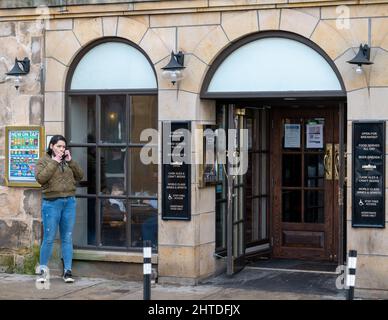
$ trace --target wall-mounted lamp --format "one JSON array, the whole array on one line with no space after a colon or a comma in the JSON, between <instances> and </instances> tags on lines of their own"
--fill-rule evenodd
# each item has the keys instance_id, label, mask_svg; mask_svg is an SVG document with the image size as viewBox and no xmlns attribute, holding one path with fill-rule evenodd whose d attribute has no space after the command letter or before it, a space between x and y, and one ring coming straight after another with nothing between
<instances>
[{"instance_id":1,"label":"wall-mounted lamp","mask_svg":"<svg viewBox=\"0 0 388 320\"><path fill-rule=\"evenodd\" d=\"M15 64L13 67L6 75L13 77L14 77L14 84L16 89L18 90L20 86L22 80L22 76L23 76L29 73L30 69L30 61L27 57L22 60L18 60L16 57L15 59Z\"/></svg>"},{"instance_id":2,"label":"wall-mounted lamp","mask_svg":"<svg viewBox=\"0 0 388 320\"><path fill-rule=\"evenodd\" d=\"M164 70L162 74L163 78L164 78L172 82L173 85L178 81L182 80L184 77L183 69L185 68L184 65L184 55L180 50L177 54L171 53L171 58L169 62L166 66L162 68Z\"/></svg>"},{"instance_id":3,"label":"wall-mounted lamp","mask_svg":"<svg viewBox=\"0 0 388 320\"><path fill-rule=\"evenodd\" d=\"M363 46L361 43L359 49L359 50L355 57L351 60L347 61L348 63L357 65L356 72L356 73L361 74L362 72L362 65L369 65L374 63L369 60L370 58L370 47L366 44Z\"/></svg>"}]
</instances>

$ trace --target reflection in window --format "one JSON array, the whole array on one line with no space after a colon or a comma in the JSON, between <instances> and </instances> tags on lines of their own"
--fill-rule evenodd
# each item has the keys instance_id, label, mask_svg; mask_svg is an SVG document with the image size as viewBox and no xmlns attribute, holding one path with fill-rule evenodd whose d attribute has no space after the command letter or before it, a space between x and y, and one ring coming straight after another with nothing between
<instances>
[{"instance_id":1,"label":"reflection in window","mask_svg":"<svg viewBox=\"0 0 388 320\"><path fill-rule=\"evenodd\" d=\"M108 199L103 199L101 202L102 228L102 235L101 239L102 245L111 246L116 246L120 247L126 245L126 223L127 219L126 200L124 199L117 199L112 198Z\"/></svg>"},{"instance_id":2,"label":"reflection in window","mask_svg":"<svg viewBox=\"0 0 388 320\"><path fill-rule=\"evenodd\" d=\"M322 154L310 154L305 155L305 186L308 187L323 187L324 185L324 155Z\"/></svg>"},{"instance_id":3,"label":"reflection in window","mask_svg":"<svg viewBox=\"0 0 388 320\"><path fill-rule=\"evenodd\" d=\"M103 116L101 118L101 141L105 142L114 143L126 142L126 104L126 98L123 94L118 96L101 96L101 112Z\"/></svg>"},{"instance_id":4,"label":"reflection in window","mask_svg":"<svg viewBox=\"0 0 388 320\"><path fill-rule=\"evenodd\" d=\"M141 143L140 138L141 132L145 129L157 129L157 96L132 96L131 110L130 129L131 127L130 135L132 143Z\"/></svg>"},{"instance_id":5,"label":"reflection in window","mask_svg":"<svg viewBox=\"0 0 388 320\"><path fill-rule=\"evenodd\" d=\"M96 113L95 96L70 96L69 120L70 142L77 143L95 142Z\"/></svg>"},{"instance_id":6,"label":"reflection in window","mask_svg":"<svg viewBox=\"0 0 388 320\"><path fill-rule=\"evenodd\" d=\"M150 240L153 247L157 247L157 202L156 198L151 200L136 200L130 202L131 210L131 245L134 247L143 247L143 240Z\"/></svg>"},{"instance_id":7,"label":"reflection in window","mask_svg":"<svg viewBox=\"0 0 388 320\"><path fill-rule=\"evenodd\" d=\"M283 154L282 159L283 166L282 167L282 183L283 187L301 187L301 155L299 154Z\"/></svg>"},{"instance_id":8,"label":"reflection in window","mask_svg":"<svg viewBox=\"0 0 388 320\"><path fill-rule=\"evenodd\" d=\"M132 148L131 150L130 159L132 176L131 181L131 194L137 196L151 196L156 197L157 193L158 168L156 164L149 164L147 165L143 164L140 158L140 148Z\"/></svg>"},{"instance_id":9,"label":"reflection in window","mask_svg":"<svg viewBox=\"0 0 388 320\"><path fill-rule=\"evenodd\" d=\"M101 156L100 161L101 167L100 171L101 181L101 192L105 194L112 194L113 190L113 187L121 189L121 195L126 194L126 148L101 148Z\"/></svg>"},{"instance_id":10,"label":"reflection in window","mask_svg":"<svg viewBox=\"0 0 388 320\"><path fill-rule=\"evenodd\" d=\"M285 222L301 222L301 191L297 190L283 190L282 195L282 221Z\"/></svg>"},{"instance_id":11,"label":"reflection in window","mask_svg":"<svg viewBox=\"0 0 388 320\"><path fill-rule=\"evenodd\" d=\"M307 223L324 223L324 192L322 191L305 191L305 206L304 221Z\"/></svg>"}]
</instances>

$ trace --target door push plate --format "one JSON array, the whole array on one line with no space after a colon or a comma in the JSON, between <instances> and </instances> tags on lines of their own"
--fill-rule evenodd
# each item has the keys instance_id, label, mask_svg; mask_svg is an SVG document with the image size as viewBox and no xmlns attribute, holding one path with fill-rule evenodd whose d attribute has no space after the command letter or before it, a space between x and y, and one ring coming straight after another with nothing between
<instances>
[{"instance_id":1,"label":"door push plate","mask_svg":"<svg viewBox=\"0 0 388 320\"><path fill-rule=\"evenodd\" d=\"M333 144L329 143L327 143L325 147L324 165L325 173L325 179L328 180L332 180L333 178L333 167L332 163L333 155Z\"/></svg>"}]
</instances>

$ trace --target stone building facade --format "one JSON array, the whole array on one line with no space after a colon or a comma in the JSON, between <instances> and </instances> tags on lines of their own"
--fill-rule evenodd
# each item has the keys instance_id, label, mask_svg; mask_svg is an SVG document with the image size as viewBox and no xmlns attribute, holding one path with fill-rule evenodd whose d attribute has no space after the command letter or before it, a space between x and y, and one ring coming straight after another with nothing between
<instances>
[{"instance_id":1,"label":"stone building facade","mask_svg":"<svg viewBox=\"0 0 388 320\"><path fill-rule=\"evenodd\" d=\"M11 82L3 81L0 85L0 166L1 170L0 227L0 247L2 251L17 253L22 248L29 248L40 241L40 191L35 189L7 187L4 182L5 169L4 128L9 125L44 125L46 135L65 133L66 123L67 84L69 73L80 54L87 46L105 38L120 38L140 48L150 62L157 79L157 117L159 130L163 121L190 121L192 128L216 124L216 99L202 99L201 92L206 75L222 52L245 37L269 31L273 32L282 31L306 39L321 48L338 70L346 91L346 125L344 130L347 134L346 149L346 184L343 189L345 207L344 230L345 246L342 251L355 248L358 252L357 286L363 294L388 291L388 233L386 229L352 228L352 122L362 120L388 120L388 1L311 1L255 0L135 1L30 1L31 5L23 5L25 1L2 1L0 9L0 77L13 66L14 57L31 59L31 72L25 77L23 86L17 91ZM152 256L160 281L195 283L216 273L224 267L223 259L216 258L216 195L214 187L199 188L200 173L198 166L191 166L191 221L169 221L161 219L162 173L160 165L158 173L158 247ZM115 268L116 275L141 274L142 252L76 249L75 264L79 273L86 272L92 262L97 263L96 272L107 276L110 268ZM177 86L162 78L162 68L169 62L171 51L185 53L185 77ZM347 61L354 57L361 43L371 46L370 59L374 65L364 67L364 71L360 76ZM194 136L192 158L201 157L201 138Z\"/></svg>"}]
</instances>

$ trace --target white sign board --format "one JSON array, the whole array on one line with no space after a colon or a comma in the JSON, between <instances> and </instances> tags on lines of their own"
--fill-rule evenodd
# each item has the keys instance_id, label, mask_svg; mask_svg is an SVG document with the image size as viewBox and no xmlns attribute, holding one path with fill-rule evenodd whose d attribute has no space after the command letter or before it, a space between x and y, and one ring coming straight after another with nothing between
<instances>
[{"instance_id":1,"label":"white sign board","mask_svg":"<svg viewBox=\"0 0 388 320\"><path fill-rule=\"evenodd\" d=\"M323 148L323 124L307 124L306 127L306 147L309 148Z\"/></svg>"},{"instance_id":2,"label":"white sign board","mask_svg":"<svg viewBox=\"0 0 388 320\"><path fill-rule=\"evenodd\" d=\"M284 127L284 148L300 148L300 128L301 130L300 124L285 124Z\"/></svg>"}]
</instances>

